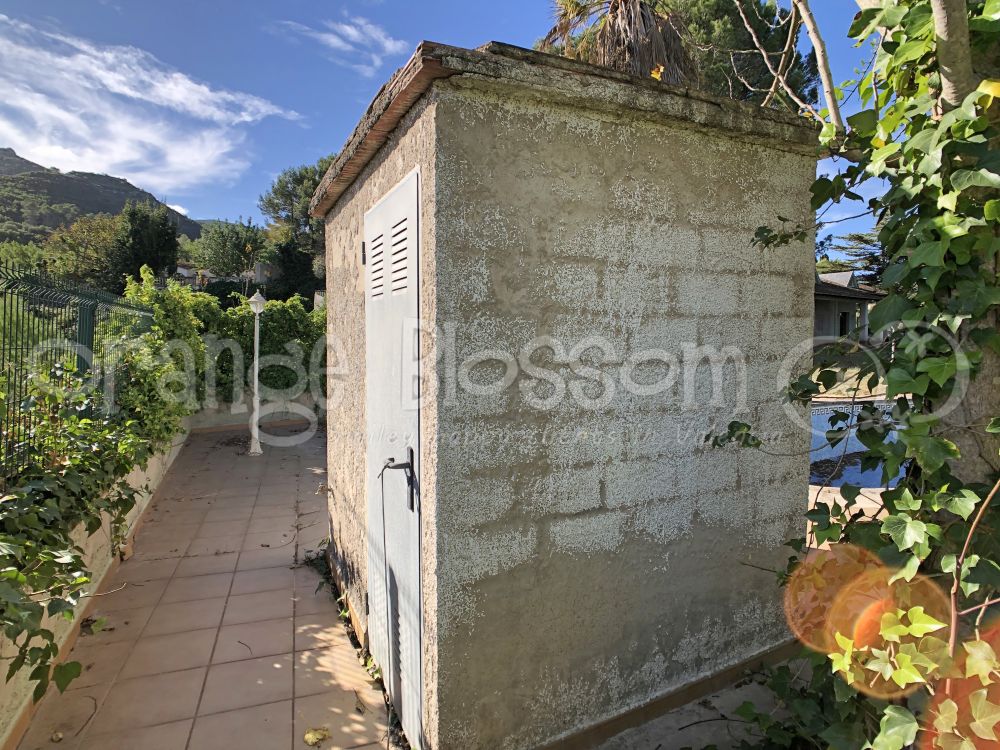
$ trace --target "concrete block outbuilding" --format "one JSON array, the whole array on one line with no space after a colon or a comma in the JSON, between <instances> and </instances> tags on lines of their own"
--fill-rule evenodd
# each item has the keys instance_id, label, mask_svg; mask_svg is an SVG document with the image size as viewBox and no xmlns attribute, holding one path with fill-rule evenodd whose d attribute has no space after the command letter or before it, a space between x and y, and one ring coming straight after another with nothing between
<instances>
[{"instance_id":1,"label":"concrete block outbuilding","mask_svg":"<svg viewBox=\"0 0 1000 750\"><path fill-rule=\"evenodd\" d=\"M815 175L816 133L802 119L494 42L476 51L423 42L407 65L382 88L314 195L313 214L325 218L330 372L328 413L331 558L359 632L370 645L412 746L430 749L591 747L687 698L788 640L773 574L788 556L783 541L800 532L807 499L809 437L782 404L779 388L787 353L812 338L814 266L811 240L767 252L751 245L756 228L784 219L810 226L809 187ZM702 438L737 418L769 436L769 452L708 448Z\"/></svg>"}]
</instances>

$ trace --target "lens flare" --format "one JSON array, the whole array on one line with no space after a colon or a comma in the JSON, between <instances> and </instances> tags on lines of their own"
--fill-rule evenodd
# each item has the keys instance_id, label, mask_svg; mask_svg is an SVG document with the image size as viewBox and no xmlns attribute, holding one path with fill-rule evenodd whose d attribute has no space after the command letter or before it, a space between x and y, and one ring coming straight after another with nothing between
<instances>
[{"instance_id":1,"label":"lens flare","mask_svg":"<svg viewBox=\"0 0 1000 750\"><path fill-rule=\"evenodd\" d=\"M945 626L950 620L949 603L944 591L930 579L919 576L908 582L904 580L891 581L897 571L887 568L868 570L841 588L830 609L825 628L827 639L835 641L836 633L851 639L861 665L858 677L850 682L854 688L873 697L889 700L908 696L925 684L920 678L929 671L927 664L941 664L946 650L947 630ZM911 677L901 684L878 671L879 661L888 664L891 671L906 670ZM923 625L913 625L913 618ZM883 655L878 661L876 652ZM906 632L911 628L917 632Z\"/></svg>"},{"instance_id":2,"label":"lens flare","mask_svg":"<svg viewBox=\"0 0 1000 750\"><path fill-rule=\"evenodd\" d=\"M836 544L827 549L820 549L810 552L793 572L785 589L784 604L786 619L791 631L803 644L815 651L826 653L837 648L833 633L827 631L827 621L835 601L842 589L868 572L885 569L874 554L862 548L847 544Z\"/></svg>"}]
</instances>

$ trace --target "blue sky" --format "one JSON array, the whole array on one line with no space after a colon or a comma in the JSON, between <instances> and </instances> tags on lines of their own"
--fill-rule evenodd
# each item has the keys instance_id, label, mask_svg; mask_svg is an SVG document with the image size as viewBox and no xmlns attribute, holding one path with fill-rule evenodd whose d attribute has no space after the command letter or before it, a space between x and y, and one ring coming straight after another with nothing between
<instances>
[{"instance_id":1,"label":"blue sky","mask_svg":"<svg viewBox=\"0 0 1000 750\"><path fill-rule=\"evenodd\" d=\"M347 2L175 0L169 3L117 0L4 0L0 16L0 146L11 146L24 156L46 166L104 172L125 177L196 218L259 217L255 200L282 168L313 161L340 148L379 87L423 39L474 47L492 39L529 46L549 28L551 17L550 0L509 0L503 4L460 0L355 0ZM838 81L849 78L863 55L845 36L856 6L847 0L824 0L813 4L827 41Z\"/></svg>"}]
</instances>

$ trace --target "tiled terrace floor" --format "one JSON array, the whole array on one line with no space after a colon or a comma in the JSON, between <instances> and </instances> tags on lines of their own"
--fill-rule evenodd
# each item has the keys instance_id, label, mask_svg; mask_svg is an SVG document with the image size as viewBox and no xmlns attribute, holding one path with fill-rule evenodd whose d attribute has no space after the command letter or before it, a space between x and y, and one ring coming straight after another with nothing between
<instances>
[{"instance_id":1,"label":"tiled terrace floor","mask_svg":"<svg viewBox=\"0 0 1000 750\"><path fill-rule=\"evenodd\" d=\"M144 750L292 750L306 747L305 732L324 726L331 734L320 748L375 748L386 745L386 712L382 694L364 671L338 617L337 605L313 568L302 564L309 551L318 549L327 532L324 496L316 493L326 474L323 435L293 448L267 447L262 458L245 456L246 439L225 432L192 436L169 472L139 530L132 557L122 564L97 602L95 616L107 619L105 629L80 637L71 657L84 665L84 672L62 696L53 689L42 703L20 748L24 750L117 750L129 747Z\"/></svg>"}]
</instances>

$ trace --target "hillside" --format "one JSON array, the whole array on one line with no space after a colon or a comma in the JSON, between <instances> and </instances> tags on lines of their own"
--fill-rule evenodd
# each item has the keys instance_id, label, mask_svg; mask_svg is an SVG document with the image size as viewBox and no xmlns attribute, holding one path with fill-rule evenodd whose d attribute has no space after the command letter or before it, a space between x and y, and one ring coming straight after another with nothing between
<instances>
[{"instance_id":1,"label":"hillside","mask_svg":"<svg viewBox=\"0 0 1000 750\"><path fill-rule=\"evenodd\" d=\"M45 171L45 168L21 157L16 154L13 149L7 148L0 148L0 176L9 175L14 175L26 172L37 171Z\"/></svg>"},{"instance_id":2,"label":"hillside","mask_svg":"<svg viewBox=\"0 0 1000 750\"><path fill-rule=\"evenodd\" d=\"M10 149L0 149L0 241L37 242L44 240L51 230L68 223L83 215L102 213L117 214L127 201L159 203L154 196L123 179L99 174L80 172L64 173L42 167L20 157ZM194 239L200 236L201 228L198 223L169 208L172 218L176 221L179 233Z\"/></svg>"}]
</instances>

